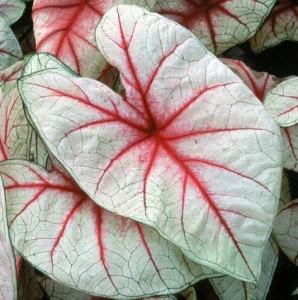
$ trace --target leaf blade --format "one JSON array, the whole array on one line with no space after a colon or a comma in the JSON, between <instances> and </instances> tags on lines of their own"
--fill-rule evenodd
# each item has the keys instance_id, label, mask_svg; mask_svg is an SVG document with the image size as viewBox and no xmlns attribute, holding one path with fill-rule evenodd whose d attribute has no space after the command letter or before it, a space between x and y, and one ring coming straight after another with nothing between
<instances>
[{"instance_id":1,"label":"leaf blade","mask_svg":"<svg viewBox=\"0 0 298 300\"><path fill-rule=\"evenodd\" d=\"M276 125L262 108L261 104L236 76L208 53L188 31L174 23L135 7L121 6L112 10L103 18L101 26L107 25L98 37L103 52L120 71L126 94L126 101L101 84L87 79L59 77L58 82L53 80L51 74L43 71L28 76L20 81L20 88L28 109L44 140L52 152L67 169L89 196L99 204L112 211L154 227L166 238L178 245L193 260L246 281L254 281L258 274L260 254L268 237L277 205L279 190L275 184L281 180L280 132ZM171 38L154 40L166 44L162 47L145 50L137 44L146 45L145 40L153 40L156 28L163 28L161 35L169 30ZM231 245L231 264L226 267L226 257L219 256L213 244L220 236L224 254ZM242 232L238 226L241 222L264 235L258 239ZM271 213L261 215L256 202L260 192L263 198L264 210ZM261 163L254 169L246 168L250 161L256 159ZM222 185L211 185L215 178L221 178ZM212 111L217 107L221 107L223 98L227 99L224 105L225 109ZM235 179L241 187L231 191ZM33 99L30 91L34 88L38 96ZM235 201L235 206L232 210L228 199ZM167 75L176 73L176 81ZM181 80L180 70L188 80ZM138 73L124 72L134 68ZM236 153L232 151L227 155L227 149L235 149ZM59 126L55 128L51 125L58 122ZM52 133L45 135L45 128ZM189 84L198 81L197 86ZM252 249L258 253L252 256ZM44 98L51 100L45 104ZM242 205L236 204L240 198ZM179 68L172 67L176 62ZM81 111L85 111L86 115L82 116ZM224 146L218 148L219 142ZM196 49L189 52L185 49ZM197 76L199 69L202 75ZM50 114L47 105L51 107Z\"/></svg>"},{"instance_id":2,"label":"leaf blade","mask_svg":"<svg viewBox=\"0 0 298 300\"><path fill-rule=\"evenodd\" d=\"M143 225L107 212L98 206L87 197L61 168L54 167L53 171L49 173L37 165L24 161L4 161L0 167L0 172L3 177L8 200L8 215L12 240L15 247L28 261L53 279L68 286L96 296L119 298L137 298L159 294L171 294L179 291L196 281L214 274L211 270L194 264L182 255L181 251L175 246L163 239L153 230Z\"/></svg>"}]
</instances>

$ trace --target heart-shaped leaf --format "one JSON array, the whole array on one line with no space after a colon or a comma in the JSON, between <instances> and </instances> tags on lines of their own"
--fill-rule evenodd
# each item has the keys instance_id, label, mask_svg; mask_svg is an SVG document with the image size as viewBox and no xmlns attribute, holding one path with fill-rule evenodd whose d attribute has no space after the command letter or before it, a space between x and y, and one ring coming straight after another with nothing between
<instances>
[{"instance_id":1,"label":"heart-shaped leaf","mask_svg":"<svg viewBox=\"0 0 298 300\"><path fill-rule=\"evenodd\" d=\"M192 31L208 49L214 53L218 54L235 45L243 42L253 35L254 35L260 25L268 15L275 1L271 0L255 0L241 1L219 0L158 0L155 10L160 13L174 20Z\"/></svg>"},{"instance_id":2,"label":"heart-shaped leaf","mask_svg":"<svg viewBox=\"0 0 298 300\"><path fill-rule=\"evenodd\" d=\"M16 38L14 34L8 25L4 20L0 18L0 70L6 69L7 68L15 63L21 59L22 55L22 51Z\"/></svg>"},{"instance_id":3,"label":"heart-shaped leaf","mask_svg":"<svg viewBox=\"0 0 298 300\"><path fill-rule=\"evenodd\" d=\"M220 300L265 300L276 268L279 256L279 250L277 245L273 237L267 242L262 258L262 268L261 275L259 281L257 285L249 284L232 278L227 276L211 279L210 280Z\"/></svg>"},{"instance_id":4,"label":"heart-shaped leaf","mask_svg":"<svg viewBox=\"0 0 298 300\"><path fill-rule=\"evenodd\" d=\"M17 298L16 266L14 258L14 255L9 236L7 223L6 212L5 198L3 184L2 180L0 175L0 255L0 298L7 300L16 300Z\"/></svg>"},{"instance_id":5,"label":"heart-shaped leaf","mask_svg":"<svg viewBox=\"0 0 298 300\"><path fill-rule=\"evenodd\" d=\"M298 41L298 8L297 1L289 0L277 0L275 6L270 14L257 33L251 38L250 43L252 50L257 53L262 51L268 48L276 45L283 41L287 40Z\"/></svg>"},{"instance_id":6,"label":"heart-shaped leaf","mask_svg":"<svg viewBox=\"0 0 298 300\"><path fill-rule=\"evenodd\" d=\"M265 99L264 106L267 111L281 127L287 127L292 126L298 123L298 77L294 77L284 81L278 85L267 94Z\"/></svg>"},{"instance_id":7,"label":"heart-shaped leaf","mask_svg":"<svg viewBox=\"0 0 298 300\"><path fill-rule=\"evenodd\" d=\"M20 78L24 64L23 62L18 62L4 71L0 75L0 79L2 83L0 87L2 95L0 105L0 125L1 129L0 134L0 161L10 158L15 158L26 159L28 156L28 150L30 139L31 129L26 118L17 85L17 79Z\"/></svg>"},{"instance_id":8,"label":"heart-shaped leaf","mask_svg":"<svg viewBox=\"0 0 298 300\"><path fill-rule=\"evenodd\" d=\"M270 232L278 201L281 175L280 131L258 100L239 78L212 55L208 53L189 31L174 22L135 6L118 6L105 15L97 31L97 41L102 52L110 63L118 68L126 93L125 101L117 94L99 82L85 78L75 78L45 70L26 76L19 81L21 93L33 122L47 146L90 197L100 205L114 212L152 226L163 236L179 246L187 256L193 260L240 279L254 282L259 275L261 255ZM258 237L250 233L258 231Z\"/></svg>"},{"instance_id":9,"label":"heart-shaped leaf","mask_svg":"<svg viewBox=\"0 0 298 300\"><path fill-rule=\"evenodd\" d=\"M66 173L56 168L50 173L37 165L24 161L14 161L4 161L0 167L0 172L4 182L7 200L7 208L11 239L14 246L30 263L55 280L84 292L95 295L114 298L138 298L151 295L176 293L193 283L199 280L215 274L210 269L202 267L193 263L183 256L179 248L159 236L156 231L146 226L113 214L99 207L84 194Z\"/></svg>"},{"instance_id":10,"label":"heart-shaped leaf","mask_svg":"<svg viewBox=\"0 0 298 300\"><path fill-rule=\"evenodd\" d=\"M259 72L255 71L250 68L243 62L239 60L225 59L221 59L221 61L236 73L244 82L256 96L259 100L264 101L265 95L283 80L265 72Z\"/></svg>"},{"instance_id":11,"label":"heart-shaped leaf","mask_svg":"<svg viewBox=\"0 0 298 300\"><path fill-rule=\"evenodd\" d=\"M134 3L141 6L153 7L156 0L110 0L106 1L78 0L70 2L69 0L34 0L32 19L33 18L37 52L48 52L54 55L60 59L74 71L84 77L98 78L106 63L103 57L98 50L95 43L95 29L97 24L106 11L110 8L121 3Z\"/></svg>"},{"instance_id":12,"label":"heart-shaped leaf","mask_svg":"<svg viewBox=\"0 0 298 300\"><path fill-rule=\"evenodd\" d=\"M0 17L5 20L5 22L9 25L10 25L16 22L22 15L25 8L25 4L23 1L19 0L1 0L0 5Z\"/></svg>"},{"instance_id":13,"label":"heart-shaped leaf","mask_svg":"<svg viewBox=\"0 0 298 300\"><path fill-rule=\"evenodd\" d=\"M287 203L279 212L276 217L274 224L274 228L273 229L276 240L281 249L295 265L298 265L298 259L297 261L298 253L298 236L297 232L298 232L297 228L298 224L298 200L296 199L291 202Z\"/></svg>"}]
</instances>

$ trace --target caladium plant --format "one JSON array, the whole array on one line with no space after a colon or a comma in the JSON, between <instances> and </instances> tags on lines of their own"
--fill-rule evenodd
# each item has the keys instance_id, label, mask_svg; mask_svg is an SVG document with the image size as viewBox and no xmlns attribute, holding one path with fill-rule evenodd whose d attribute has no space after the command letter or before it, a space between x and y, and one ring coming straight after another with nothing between
<instances>
[{"instance_id":1,"label":"caladium plant","mask_svg":"<svg viewBox=\"0 0 298 300\"><path fill-rule=\"evenodd\" d=\"M32 120L48 148L64 166L86 193L99 205L115 213L154 227L161 235L180 247L189 258L237 278L253 282L260 276L258 267L261 253L270 230L267 224L273 222L280 187L273 183L280 181L280 142L279 131L260 103L241 81L204 48L186 29L140 8L128 6L119 6L105 15L96 31L99 48L109 63L117 67L126 91L126 101L97 81L56 73L53 81L53 71L44 70L24 76L19 82L20 91ZM214 240L219 238L220 233L223 245L233 257L237 256L237 263L227 264L221 254L223 249L214 249ZM244 169L252 152L265 164L256 168ZM152 54L143 50L153 46L145 41L155 41L157 36L162 51ZM262 195L265 212L261 214L255 201L256 193ZM250 228L258 228L260 235L259 241L244 232ZM228 156L225 150L231 143L226 144L227 136L242 148L234 147ZM217 112L211 109L220 105L223 94L227 99L225 106ZM249 194L243 196L240 187L245 183ZM209 217L196 217L208 210ZM235 189L231 187L231 181L238 182ZM237 99L241 90L243 95L241 101ZM175 75L169 79L166 75L170 72ZM269 153L276 159L267 160ZM220 178L221 184L211 184ZM242 210L236 200L242 201ZM167 219L174 212L176 217ZM151 61L150 65L145 65L145 61ZM213 69L218 69L215 77ZM191 47L193 51L185 51Z\"/></svg>"},{"instance_id":2,"label":"caladium plant","mask_svg":"<svg viewBox=\"0 0 298 300\"><path fill-rule=\"evenodd\" d=\"M0 254L0 287L6 299L101 299L105 297L115 299L176 299L182 297L195 300L197 291L200 299L208 299L191 286L208 277L219 299L266 299L279 257L279 249L292 249L295 254L295 224L284 224L289 210L293 221L297 216L286 172L282 168L297 171L296 78L278 78L270 74L256 72L240 61L225 59L225 52L221 62L204 47L217 54L253 36L273 8L274 1L153 1L34 0L32 11L33 30L36 37L36 53L23 58L20 46L9 28L15 44L3 58L0 74L0 176L1 182L0 239L5 255ZM5 30L19 18L24 8L24 2L0 0L0 16Z\"/></svg>"}]
</instances>

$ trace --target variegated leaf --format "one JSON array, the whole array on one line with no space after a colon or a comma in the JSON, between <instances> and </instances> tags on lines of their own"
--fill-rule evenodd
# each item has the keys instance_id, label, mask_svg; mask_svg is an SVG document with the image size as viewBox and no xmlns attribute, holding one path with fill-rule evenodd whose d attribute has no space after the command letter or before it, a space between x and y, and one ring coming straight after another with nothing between
<instances>
[{"instance_id":1,"label":"variegated leaf","mask_svg":"<svg viewBox=\"0 0 298 300\"><path fill-rule=\"evenodd\" d=\"M12 242L15 248L33 265L52 278L64 284L90 294L118 299L127 298L138 298L152 295L176 293L198 280L215 275L213 271L195 264L183 256L179 248L159 236L156 231L146 226L113 214L101 208L88 198L61 168L56 168L50 173L37 165L24 161L14 161L4 161L0 166L0 174L3 178L6 192L8 217Z\"/></svg>"},{"instance_id":2,"label":"variegated leaf","mask_svg":"<svg viewBox=\"0 0 298 300\"><path fill-rule=\"evenodd\" d=\"M280 130L264 109L261 103L236 75L205 50L189 31L175 23L135 6L118 6L105 15L97 31L97 39L100 49L110 63L118 68L126 93L126 101L107 87L97 81L54 73L46 70L28 75L19 81L23 97L33 122L47 146L90 197L102 206L113 212L136 220L154 227L166 238L179 246L187 256L193 260L240 279L255 282L259 275L259 266L264 246L271 230L280 192L281 168ZM258 231L258 237L250 233Z\"/></svg>"},{"instance_id":3,"label":"variegated leaf","mask_svg":"<svg viewBox=\"0 0 298 300\"><path fill-rule=\"evenodd\" d=\"M265 72L258 72L253 70L247 66L244 62L238 60L226 59L224 58L220 60L236 73L250 89L257 97L259 100L263 101L266 94L283 80Z\"/></svg>"},{"instance_id":4,"label":"variegated leaf","mask_svg":"<svg viewBox=\"0 0 298 300\"><path fill-rule=\"evenodd\" d=\"M7 24L10 25L16 22L22 15L25 8L25 5L23 1L19 0L0 0L0 18L4 19Z\"/></svg>"},{"instance_id":5,"label":"variegated leaf","mask_svg":"<svg viewBox=\"0 0 298 300\"><path fill-rule=\"evenodd\" d=\"M279 249L273 237L267 242L262 258L262 266L261 275L259 281L256 286L252 284L248 284L244 282L237 280L227 276L211 279L210 280L220 300L265 300L277 265L279 254Z\"/></svg>"},{"instance_id":6,"label":"variegated leaf","mask_svg":"<svg viewBox=\"0 0 298 300\"><path fill-rule=\"evenodd\" d=\"M48 52L56 56L77 73L85 77L97 78L106 64L105 60L98 50L95 43L95 29L97 24L107 10L115 5L123 3L134 4L151 8L155 5L156 0L109 0L105 1L89 0L77 0L73 1L65 0L35 0L33 7L33 20L37 51L40 52Z\"/></svg>"},{"instance_id":7,"label":"variegated leaf","mask_svg":"<svg viewBox=\"0 0 298 300\"><path fill-rule=\"evenodd\" d=\"M292 126L298 123L298 77L294 77L284 81L278 85L267 94L265 99L264 106L267 111L281 127L287 127Z\"/></svg>"},{"instance_id":8,"label":"variegated leaf","mask_svg":"<svg viewBox=\"0 0 298 300\"><path fill-rule=\"evenodd\" d=\"M255 34L258 28L268 15L275 2L274 0L248 0L244 1L224 0L158 0L155 10L159 13L164 15L174 20L192 31L208 49L214 53L218 54L235 45L243 42Z\"/></svg>"},{"instance_id":9,"label":"variegated leaf","mask_svg":"<svg viewBox=\"0 0 298 300\"><path fill-rule=\"evenodd\" d=\"M11 158L15 158L26 159L28 156L28 152L30 141L31 128L25 116L23 108L22 100L21 100L17 85L17 79L21 77L22 69L25 63L21 62L18 62L0 73L0 80L3 81L0 87L2 95L0 105L0 161Z\"/></svg>"},{"instance_id":10,"label":"variegated leaf","mask_svg":"<svg viewBox=\"0 0 298 300\"><path fill-rule=\"evenodd\" d=\"M298 266L298 259L297 261L298 255L298 199L288 203L281 209L277 215L275 220L273 229L274 235L278 244L281 249L288 257L294 264Z\"/></svg>"},{"instance_id":11,"label":"variegated leaf","mask_svg":"<svg viewBox=\"0 0 298 300\"><path fill-rule=\"evenodd\" d=\"M257 53L274 46L286 40L298 41L298 6L296 1L290 0L277 0L274 8L257 33L251 38L250 43L252 50Z\"/></svg>"}]
</instances>

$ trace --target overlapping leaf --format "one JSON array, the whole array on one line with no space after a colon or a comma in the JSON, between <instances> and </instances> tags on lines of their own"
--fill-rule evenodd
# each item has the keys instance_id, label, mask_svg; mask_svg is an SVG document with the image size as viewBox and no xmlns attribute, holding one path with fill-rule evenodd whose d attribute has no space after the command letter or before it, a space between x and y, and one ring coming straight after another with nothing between
<instances>
[{"instance_id":1,"label":"overlapping leaf","mask_svg":"<svg viewBox=\"0 0 298 300\"><path fill-rule=\"evenodd\" d=\"M279 253L278 247L276 243L272 237L267 243L262 257L262 268L261 275L259 281L257 285L249 284L232 278L227 276L211 279L210 280L220 300L265 300L277 265Z\"/></svg>"},{"instance_id":2,"label":"overlapping leaf","mask_svg":"<svg viewBox=\"0 0 298 300\"><path fill-rule=\"evenodd\" d=\"M7 198L8 221L10 225L10 233L13 245L30 263L57 281L90 294L114 298L139 298L145 296L176 293L197 280L215 274L210 269L201 267L193 263L183 256L179 248L159 236L156 231L133 221L120 217L100 208L83 193L69 177L66 173L56 168L50 173L38 166L25 161L6 161L1 164L0 173L3 177Z\"/></svg>"},{"instance_id":3,"label":"overlapping leaf","mask_svg":"<svg viewBox=\"0 0 298 300\"><path fill-rule=\"evenodd\" d=\"M17 85L17 79L21 77L21 75L24 64L21 60L9 68L1 72L0 76L0 80L3 81L0 88L1 89L0 112L0 125L1 129L0 134L0 161L10 158L21 158L25 159L27 158L31 129L26 118Z\"/></svg>"},{"instance_id":4,"label":"overlapping leaf","mask_svg":"<svg viewBox=\"0 0 298 300\"><path fill-rule=\"evenodd\" d=\"M181 247L184 253L192 259L237 278L254 282L259 275L261 255L270 231L277 205L281 178L281 162L279 129L265 111L260 103L238 77L205 50L189 31L174 23L140 8L129 6L119 6L108 13L97 30L98 45L109 62L119 70L126 90L126 101L102 84L90 79L68 77L45 70L27 76L20 80L20 88L33 122L50 150L67 169L89 196L102 206L118 214L133 218L154 227L165 237ZM258 232L257 238L252 232Z\"/></svg>"},{"instance_id":5,"label":"overlapping leaf","mask_svg":"<svg viewBox=\"0 0 298 300\"><path fill-rule=\"evenodd\" d=\"M283 80L265 72L258 72L251 69L243 62L239 60L225 59L221 59L221 61L236 73L244 82L256 96L256 97L262 101L264 100L266 94Z\"/></svg>"},{"instance_id":6,"label":"overlapping leaf","mask_svg":"<svg viewBox=\"0 0 298 300\"><path fill-rule=\"evenodd\" d=\"M22 15L25 8L25 5L23 1L19 0L0 0L0 18L1 18L9 25L10 25L16 22Z\"/></svg>"},{"instance_id":7,"label":"overlapping leaf","mask_svg":"<svg viewBox=\"0 0 298 300\"><path fill-rule=\"evenodd\" d=\"M269 13L274 4L273 0L255 0L242 1L220 0L157 0L156 11L176 21L191 30L201 41L208 49L214 53L218 54L235 45L243 42L253 35Z\"/></svg>"},{"instance_id":8,"label":"overlapping leaf","mask_svg":"<svg viewBox=\"0 0 298 300\"><path fill-rule=\"evenodd\" d=\"M262 51L268 48L276 45L283 41L288 40L298 41L298 9L297 2L292 0L277 0L275 6L269 16L266 20L262 25L259 31L254 35L250 41L250 44L253 51L257 53Z\"/></svg>"},{"instance_id":9,"label":"overlapping leaf","mask_svg":"<svg viewBox=\"0 0 298 300\"><path fill-rule=\"evenodd\" d=\"M298 265L298 259L297 261L298 253L298 237L297 232L298 232L297 228L298 224L298 201L297 199L289 203L284 206L277 215L275 220L273 229L276 240L278 244L282 250L294 264Z\"/></svg>"},{"instance_id":10,"label":"overlapping leaf","mask_svg":"<svg viewBox=\"0 0 298 300\"><path fill-rule=\"evenodd\" d=\"M0 175L0 255L0 298L7 300L16 300L17 298L16 268L13 251L8 232L7 220L6 215L5 199L3 184L2 180Z\"/></svg>"},{"instance_id":11,"label":"overlapping leaf","mask_svg":"<svg viewBox=\"0 0 298 300\"><path fill-rule=\"evenodd\" d=\"M298 123L298 77L294 77L284 81L277 86L269 92L266 96L264 104L265 108L267 111L281 127L287 127L292 126Z\"/></svg>"},{"instance_id":12,"label":"overlapping leaf","mask_svg":"<svg viewBox=\"0 0 298 300\"><path fill-rule=\"evenodd\" d=\"M5 20L0 18L0 70L2 70L7 68L15 63L21 59L22 55L22 51L16 38L14 34L8 25L5 21Z\"/></svg>"},{"instance_id":13,"label":"overlapping leaf","mask_svg":"<svg viewBox=\"0 0 298 300\"><path fill-rule=\"evenodd\" d=\"M265 95L269 92L276 86L283 81L290 79L291 78L278 78L268 73L264 72L257 72L251 69L247 66L241 61L237 60L225 59L220 59L224 63L237 74L261 101L264 101ZM290 127L281 129L283 150L283 167L290 170L298 170L298 126L292 126ZM281 100L276 97L276 102Z\"/></svg>"},{"instance_id":14,"label":"overlapping leaf","mask_svg":"<svg viewBox=\"0 0 298 300\"><path fill-rule=\"evenodd\" d=\"M83 76L94 78L98 78L106 63L104 59L98 50L95 43L95 29L97 24L105 12L110 8L118 4L125 3L132 3L150 8L154 6L156 0L110 0L106 1L82 0L76 0L71 2L67 0L35 0L33 7L33 20L37 51L42 52L48 52L56 56L77 73Z\"/></svg>"}]
</instances>

